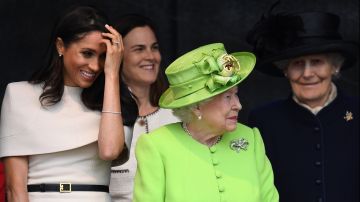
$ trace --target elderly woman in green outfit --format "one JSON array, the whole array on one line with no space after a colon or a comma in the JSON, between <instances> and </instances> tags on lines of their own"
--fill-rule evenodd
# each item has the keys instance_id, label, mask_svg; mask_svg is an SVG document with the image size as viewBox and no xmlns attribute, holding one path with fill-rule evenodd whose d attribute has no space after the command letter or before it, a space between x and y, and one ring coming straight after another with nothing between
<instances>
[{"instance_id":1,"label":"elderly woman in green outfit","mask_svg":"<svg viewBox=\"0 0 360 202\"><path fill-rule=\"evenodd\" d=\"M182 122L167 125L139 138L136 149L136 155L138 162L138 168L135 179L134 202L173 202L177 201L186 202L216 202L224 201L271 202L279 200L278 193L273 183L273 172L269 161L265 154L264 146L258 129L248 127L237 122L238 113L241 107L237 93L237 85L249 75L255 64L255 57L252 53L242 52L227 54L223 44L217 43L203 46L191 51L177 59L165 70L170 86L161 97L159 103L161 107L172 109Z\"/></svg>"}]
</instances>

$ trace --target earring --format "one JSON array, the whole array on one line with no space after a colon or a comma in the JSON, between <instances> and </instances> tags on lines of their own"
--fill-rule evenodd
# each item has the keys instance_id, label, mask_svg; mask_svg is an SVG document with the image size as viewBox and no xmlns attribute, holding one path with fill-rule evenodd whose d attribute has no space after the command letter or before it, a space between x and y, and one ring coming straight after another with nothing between
<instances>
[{"instance_id":1,"label":"earring","mask_svg":"<svg viewBox=\"0 0 360 202\"><path fill-rule=\"evenodd\" d=\"M63 54L59 53L59 57L62 57L62 55Z\"/></svg>"},{"instance_id":2,"label":"earring","mask_svg":"<svg viewBox=\"0 0 360 202\"><path fill-rule=\"evenodd\" d=\"M197 118L199 119L197 120L201 120L202 118L202 116L200 114Z\"/></svg>"}]
</instances>

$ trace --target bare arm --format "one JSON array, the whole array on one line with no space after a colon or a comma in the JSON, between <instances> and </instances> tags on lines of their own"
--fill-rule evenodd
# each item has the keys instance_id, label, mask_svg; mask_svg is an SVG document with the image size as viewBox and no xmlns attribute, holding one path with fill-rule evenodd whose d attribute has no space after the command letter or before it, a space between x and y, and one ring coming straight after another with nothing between
<instances>
[{"instance_id":1,"label":"bare arm","mask_svg":"<svg viewBox=\"0 0 360 202\"><path fill-rule=\"evenodd\" d=\"M106 44L107 48L105 64L104 68L105 78L105 84L103 106L103 111L108 112L121 112L120 99L120 66L124 50L121 36L116 30L109 26L105 27L111 32L109 33L105 33L102 35L110 39L104 39L104 43ZM116 158L120 153L123 149L124 145L124 131L121 114L113 113L102 113L98 140L99 148L99 155L101 159L108 160L112 160Z\"/></svg>"},{"instance_id":2,"label":"bare arm","mask_svg":"<svg viewBox=\"0 0 360 202\"><path fill-rule=\"evenodd\" d=\"M7 197L7 201L10 202L27 202L29 201L27 189L28 166L28 157L26 156L22 156L20 157L7 157L3 159L3 160L5 167L6 187Z\"/></svg>"}]
</instances>

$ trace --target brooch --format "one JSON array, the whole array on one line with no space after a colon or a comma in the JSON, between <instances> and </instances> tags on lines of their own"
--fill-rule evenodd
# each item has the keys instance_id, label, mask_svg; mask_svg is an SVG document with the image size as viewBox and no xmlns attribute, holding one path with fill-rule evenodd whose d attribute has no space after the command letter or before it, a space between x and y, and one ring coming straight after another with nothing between
<instances>
[{"instance_id":1,"label":"brooch","mask_svg":"<svg viewBox=\"0 0 360 202\"><path fill-rule=\"evenodd\" d=\"M353 119L353 115L352 112L346 111L346 113L344 117L344 118L347 122Z\"/></svg>"},{"instance_id":2,"label":"brooch","mask_svg":"<svg viewBox=\"0 0 360 202\"><path fill-rule=\"evenodd\" d=\"M230 143L230 147L231 149L237 151L235 152L239 153L241 149L242 150L246 151L249 144L249 143L246 139L242 138L240 139L236 139L231 141Z\"/></svg>"}]
</instances>

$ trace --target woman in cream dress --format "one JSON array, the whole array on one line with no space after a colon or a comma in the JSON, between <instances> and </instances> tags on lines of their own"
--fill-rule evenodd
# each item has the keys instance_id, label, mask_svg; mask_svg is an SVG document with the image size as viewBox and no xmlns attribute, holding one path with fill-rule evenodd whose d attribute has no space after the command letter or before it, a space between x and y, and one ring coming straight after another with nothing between
<instances>
[{"instance_id":1,"label":"woman in cream dress","mask_svg":"<svg viewBox=\"0 0 360 202\"><path fill-rule=\"evenodd\" d=\"M119 68L123 51L122 38L116 30L107 24L107 18L99 11L91 7L77 7L70 10L60 18L55 28L54 35L49 48L47 65L34 74L29 81L10 83L7 87L3 102L2 109L0 131L0 155L3 159L5 165L8 201L54 202L67 201L81 202L86 201L111 202L108 190L110 172L110 161L118 156L123 147L124 140L119 91ZM105 87L102 91L104 97L103 106L95 106L89 98L91 88L105 81ZM102 113L94 109L102 109Z\"/></svg>"}]
</instances>

